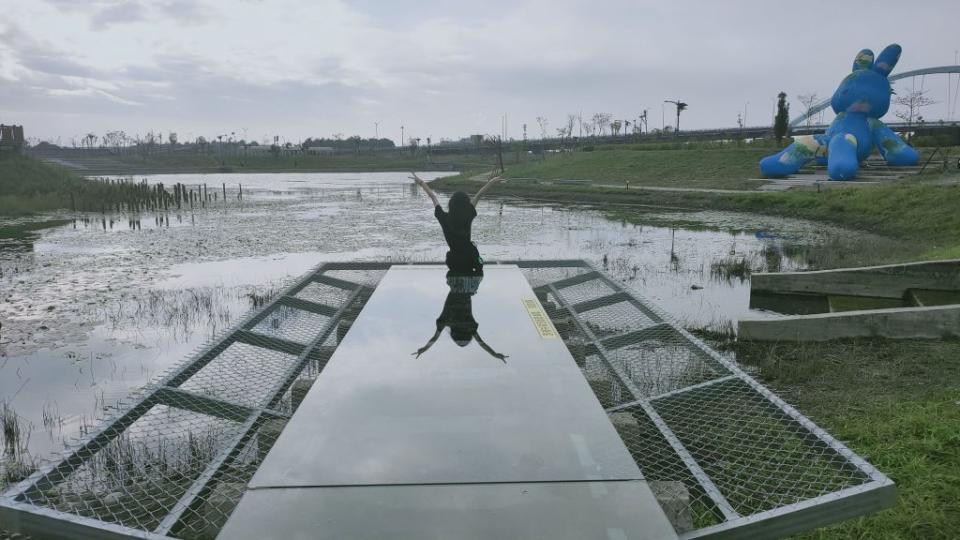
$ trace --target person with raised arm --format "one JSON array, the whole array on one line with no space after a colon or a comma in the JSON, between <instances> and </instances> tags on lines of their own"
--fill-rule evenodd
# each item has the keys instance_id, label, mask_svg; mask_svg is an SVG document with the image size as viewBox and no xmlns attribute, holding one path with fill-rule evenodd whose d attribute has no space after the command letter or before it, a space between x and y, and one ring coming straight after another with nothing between
<instances>
[{"instance_id":1,"label":"person with raised arm","mask_svg":"<svg viewBox=\"0 0 960 540\"><path fill-rule=\"evenodd\" d=\"M465 192L457 191L451 197L448 204L448 211L444 211L437 196L425 181L411 171L411 178L425 191L435 206L434 214L442 229L444 237L449 248L445 261L448 268L452 274L477 275L482 275L483 261L476 246L471 240L471 225L473 220L477 215L475 206L483 195L487 191L495 184L504 180L501 176L491 177L471 199Z\"/></svg>"}]
</instances>

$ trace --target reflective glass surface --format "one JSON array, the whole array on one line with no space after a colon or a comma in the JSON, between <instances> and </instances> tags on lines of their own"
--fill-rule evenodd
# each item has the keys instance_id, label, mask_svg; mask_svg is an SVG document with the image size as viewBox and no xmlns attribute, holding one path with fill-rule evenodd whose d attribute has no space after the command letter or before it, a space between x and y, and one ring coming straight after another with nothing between
<instances>
[{"instance_id":1,"label":"reflective glass surface","mask_svg":"<svg viewBox=\"0 0 960 540\"><path fill-rule=\"evenodd\" d=\"M522 300L536 297L520 271L512 266L488 266L482 279L447 279L445 267L394 267L387 273L251 482L251 487L332 486L605 480L643 478L561 339L541 336Z\"/></svg>"},{"instance_id":2,"label":"reflective glass surface","mask_svg":"<svg viewBox=\"0 0 960 540\"><path fill-rule=\"evenodd\" d=\"M418 539L489 540L494 539L607 540L634 540L675 539L676 535L644 481L594 482L343 487L337 488L291 488L248 491L219 537L233 539Z\"/></svg>"},{"instance_id":3,"label":"reflective glass surface","mask_svg":"<svg viewBox=\"0 0 960 540\"><path fill-rule=\"evenodd\" d=\"M530 538L615 540L677 538L671 526L569 352L541 312L532 289L515 266L489 266L482 278L448 278L444 267L393 267L385 276L260 467L220 537L245 539L294 538Z\"/></svg>"}]
</instances>

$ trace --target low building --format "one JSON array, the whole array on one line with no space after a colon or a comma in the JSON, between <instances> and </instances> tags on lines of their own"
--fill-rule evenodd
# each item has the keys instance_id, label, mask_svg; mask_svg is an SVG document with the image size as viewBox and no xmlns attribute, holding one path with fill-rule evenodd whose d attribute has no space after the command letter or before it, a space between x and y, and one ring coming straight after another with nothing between
<instances>
[{"instance_id":1,"label":"low building","mask_svg":"<svg viewBox=\"0 0 960 540\"><path fill-rule=\"evenodd\" d=\"M335 153L334 147L320 146L310 146L305 149L305 153L312 155L331 155Z\"/></svg>"},{"instance_id":2,"label":"low building","mask_svg":"<svg viewBox=\"0 0 960 540\"><path fill-rule=\"evenodd\" d=\"M4 125L0 124L0 152L7 151L20 151L24 145L23 125Z\"/></svg>"}]
</instances>

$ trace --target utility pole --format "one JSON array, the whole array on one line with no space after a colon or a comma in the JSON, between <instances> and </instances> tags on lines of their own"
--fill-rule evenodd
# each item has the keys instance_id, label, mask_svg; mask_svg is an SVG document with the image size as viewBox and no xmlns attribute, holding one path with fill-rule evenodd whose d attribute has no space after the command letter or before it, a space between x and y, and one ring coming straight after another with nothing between
<instances>
[{"instance_id":1,"label":"utility pole","mask_svg":"<svg viewBox=\"0 0 960 540\"><path fill-rule=\"evenodd\" d=\"M374 152L376 152L377 151L379 143L379 139L378 122L374 122L375 126L375 133Z\"/></svg>"},{"instance_id":2,"label":"utility pole","mask_svg":"<svg viewBox=\"0 0 960 540\"><path fill-rule=\"evenodd\" d=\"M401 130L401 135L400 144L400 148L402 148L404 144L404 126L402 125L400 126Z\"/></svg>"}]
</instances>

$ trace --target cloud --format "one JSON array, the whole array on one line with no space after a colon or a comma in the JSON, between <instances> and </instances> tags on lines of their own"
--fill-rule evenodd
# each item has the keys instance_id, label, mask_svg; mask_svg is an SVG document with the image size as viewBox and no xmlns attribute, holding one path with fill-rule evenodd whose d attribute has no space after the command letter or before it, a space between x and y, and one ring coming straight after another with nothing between
<instances>
[{"instance_id":1,"label":"cloud","mask_svg":"<svg viewBox=\"0 0 960 540\"><path fill-rule=\"evenodd\" d=\"M216 11L209 6L194 0L172 0L157 4L156 8L158 12L182 24L191 25L195 25L204 24L215 19Z\"/></svg>"},{"instance_id":2,"label":"cloud","mask_svg":"<svg viewBox=\"0 0 960 540\"><path fill-rule=\"evenodd\" d=\"M81 9L64 0L5 0L12 4L0 26L0 114L25 116L41 133L66 134L105 127L133 132L160 128L207 134L246 127L259 138L264 133L303 137L337 132L372 134L374 121L395 138L402 123L408 134L457 137L470 132L497 132L503 114L510 116L511 136L521 137L521 126L542 115L558 126L568 113L608 112L619 118L632 118L649 108L652 126L664 99L683 99L691 104L682 121L690 128L735 125L737 113L749 108L749 124L770 122L772 100L781 89L791 96L812 90L828 96L849 67L849 58L865 45L877 49L897 39L905 46L901 70L953 61L952 51L960 45L949 19L932 15L952 5L943 0L927 11L907 10L895 24L885 20L882 10L864 12L855 6L836 4L837 17L820 19L807 33L802 48L784 40L781 7L758 0L746 0L733 6L692 2L650 3L633 0L492 0L482 5L425 0L409 3L368 0L273 0L269 2L230 0L94 0ZM860 34L845 31L844 21L855 17L872 33L868 44ZM810 12L826 10L827 0L811 0ZM934 56L944 50L948 60Z\"/></svg>"},{"instance_id":3,"label":"cloud","mask_svg":"<svg viewBox=\"0 0 960 540\"><path fill-rule=\"evenodd\" d=\"M119 3L110 5L99 10L90 18L90 29L97 31L105 30L113 25L142 21L146 20L147 11L143 5L138 2L130 0L126 0Z\"/></svg>"}]
</instances>

